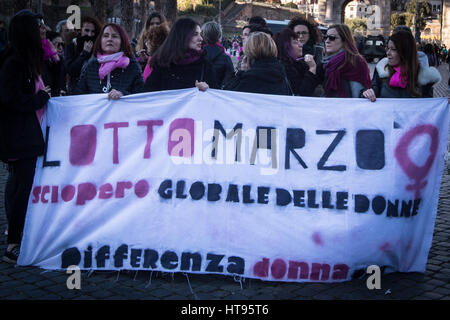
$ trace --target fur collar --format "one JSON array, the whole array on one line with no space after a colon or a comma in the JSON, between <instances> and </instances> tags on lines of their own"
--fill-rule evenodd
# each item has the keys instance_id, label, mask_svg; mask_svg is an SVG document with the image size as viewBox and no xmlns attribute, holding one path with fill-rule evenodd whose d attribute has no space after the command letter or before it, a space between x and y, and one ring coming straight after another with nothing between
<instances>
[{"instance_id":1,"label":"fur collar","mask_svg":"<svg viewBox=\"0 0 450 320\"><path fill-rule=\"evenodd\" d=\"M434 84L440 82L441 78L440 72L434 67L424 67L420 64L418 79L418 84L422 86L432 83ZM389 73L387 68L385 68L389 60L385 57L376 64L376 69L380 78L389 78Z\"/></svg>"}]
</instances>

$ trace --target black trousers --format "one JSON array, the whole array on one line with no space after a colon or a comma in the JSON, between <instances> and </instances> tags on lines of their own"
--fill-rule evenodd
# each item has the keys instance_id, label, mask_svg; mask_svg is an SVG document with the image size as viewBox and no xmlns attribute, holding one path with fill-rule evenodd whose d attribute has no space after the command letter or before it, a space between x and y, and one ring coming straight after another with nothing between
<instances>
[{"instance_id":1,"label":"black trousers","mask_svg":"<svg viewBox=\"0 0 450 320\"><path fill-rule=\"evenodd\" d=\"M28 204L35 173L36 159L38 158L34 157L32 158L22 159L10 162L8 166L9 173L6 186L5 195L5 206L8 223L8 244L20 244L22 236Z\"/></svg>"}]
</instances>

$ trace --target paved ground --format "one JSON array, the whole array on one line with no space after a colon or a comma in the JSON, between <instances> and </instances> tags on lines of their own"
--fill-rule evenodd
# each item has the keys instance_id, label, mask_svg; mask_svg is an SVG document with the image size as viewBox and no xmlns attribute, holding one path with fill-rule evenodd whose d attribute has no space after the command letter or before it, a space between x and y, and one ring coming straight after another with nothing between
<instances>
[{"instance_id":1,"label":"paved ground","mask_svg":"<svg viewBox=\"0 0 450 320\"><path fill-rule=\"evenodd\" d=\"M348 282L331 284L317 283L297 283L265 282L258 280L242 279L213 275L192 275L155 272L104 272L82 273L81 290L67 290L66 283L68 275L63 272L46 271L33 267L16 267L0 261L0 299L139 299L236 300L277 300L281 299L310 300L338 299L351 300L359 299L394 300L402 299L413 300L424 299L441 300L450 300L450 161L447 161L441 186L438 212L432 245L425 274L413 273L393 273L382 277L380 290L367 290L365 279L356 279ZM0 256L6 248L6 238L3 234L6 227L6 221L3 204L4 185L8 175L3 166L0 170ZM444 78L435 91L437 96L447 96L448 65L439 67Z\"/></svg>"}]
</instances>

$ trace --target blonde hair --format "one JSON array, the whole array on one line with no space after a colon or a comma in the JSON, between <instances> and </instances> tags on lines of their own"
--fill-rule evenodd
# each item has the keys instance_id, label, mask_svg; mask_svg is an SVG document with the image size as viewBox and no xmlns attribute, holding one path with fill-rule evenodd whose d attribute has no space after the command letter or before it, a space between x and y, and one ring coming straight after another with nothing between
<instances>
[{"instance_id":1,"label":"blonde hair","mask_svg":"<svg viewBox=\"0 0 450 320\"><path fill-rule=\"evenodd\" d=\"M276 58L278 54L277 48L275 43L273 39L267 34L263 32L254 32L249 35L244 46L244 53L247 57L250 65L256 60L267 58Z\"/></svg>"}]
</instances>

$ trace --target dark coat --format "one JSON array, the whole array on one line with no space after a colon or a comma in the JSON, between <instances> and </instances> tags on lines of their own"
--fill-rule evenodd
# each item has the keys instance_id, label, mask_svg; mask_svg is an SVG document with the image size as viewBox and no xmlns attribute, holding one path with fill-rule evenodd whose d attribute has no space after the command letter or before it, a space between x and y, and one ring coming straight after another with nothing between
<instances>
[{"instance_id":1,"label":"dark coat","mask_svg":"<svg viewBox=\"0 0 450 320\"><path fill-rule=\"evenodd\" d=\"M64 58L65 68L70 78L68 88L69 93L73 92L77 84L80 77L83 66L86 64L91 56L91 53L83 50L77 55L75 44L72 42L66 46L64 55L65 59Z\"/></svg>"},{"instance_id":2,"label":"dark coat","mask_svg":"<svg viewBox=\"0 0 450 320\"><path fill-rule=\"evenodd\" d=\"M0 159L5 161L9 159L23 159L38 156L44 154L44 140L39 122L36 115L36 111L44 107L48 101L50 97L45 91L41 90L35 95L35 82L30 76L23 62L19 57L11 56L4 61L0 73Z\"/></svg>"},{"instance_id":3,"label":"dark coat","mask_svg":"<svg viewBox=\"0 0 450 320\"><path fill-rule=\"evenodd\" d=\"M148 92L191 88L195 87L195 81L198 80L199 82L203 81L207 83L210 88L219 89L216 79L215 73L212 64L205 58L206 52L199 59L189 64L173 64L169 67L164 67L154 64L152 72L145 82L144 91Z\"/></svg>"},{"instance_id":4,"label":"dark coat","mask_svg":"<svg viewBox=\"0 0 450 320\"><path fill-rule=\"evenodd\" d=\"M389 86L389 73L385 67L387 63L387 58L383 58L377 65L374 72L372 83L372 88L374 91L377 98L415 98L407 90L406 88L393 87ZM433 85L437 83L441 80L441 76L438 70L433 67L427 67L420 65L417 90L423 98L433 98Z\"/></svg>"},{"instance_id":5,"label":"dark coat","mask_svg":"<svg viewBox=\"0 0 450 320\"><path fill-rule=\"evenodd\" d=\"M66 73L64 61L60 56L60 61L56 62L51 59L44 61L42 78L45 86L51 86L51 95L54 97L60 95L61 90L67 92L66 83Z\"/></svg>"},{"instance_id":6,"label":"dark coat","mask_svg":"<svg viewBox=\"0 0 450 320\"><path fill-rule=\"evenodd\" d=\"M120 91L124 95L139 93L143 91L143 82L142 73L139 65L135 58L131 58L128 66L124 69L117 68L111 72L111 88ZM100 65L97 59L91 59L83 72L74 91L74 94L104 93L103 88L106 88L107 82L107 77L100 81L99 72Z\"/></svg>"},{"instance_id":7,"label":"dark coat","mask_svg":"<svg viewBox=\"0 0 450 320\"><path fill-rule=\"evenodd\" d=\"M315 88L320 84L319 79L316 75L309 71L309 66L303 61L292 62L282 61L283 66L284 65L286 73L288 79L292 90L295 95L302 96L314 96Z\"/></svg>"},{"instance_id":8,"label":"dark coat","mask_svg":"<svg viewBox=\"0 0 450 320\"><path fill-rule=\"evenodd\" d=\"M224 86L224 90L267 94L288 95L292 95L292 91L290 88L283 65L275 58L255 60L248 71L239 71L234 79L233 79Z\"/></svg>"},{"instance_id":9,"label":"dark coat","mask_svg":"<svg viewBox=\"0 0 450 320\"><path fill-rule=\"evenodd\" d=\"M224 51L222 47L215 45L209 45L204 47L204 49L206 52L206 58L210 61L213 66L216 76L216 81L220 89L226 83L228 82L230 78L234 76L234 67L231 59Z\"/></svg>"}]
</instances>

